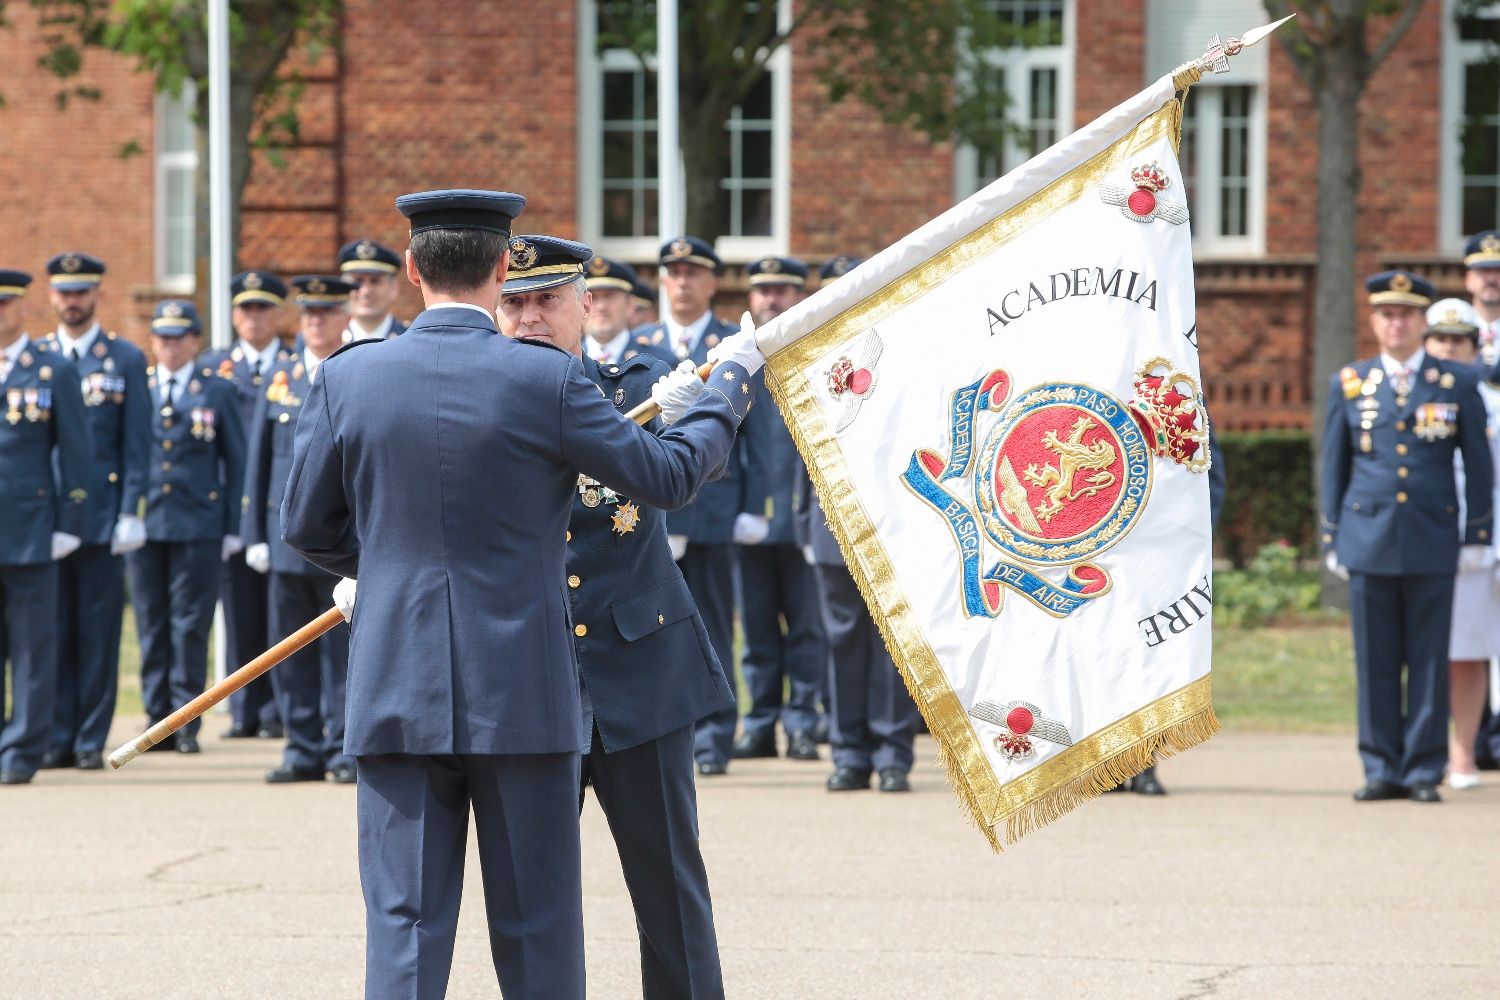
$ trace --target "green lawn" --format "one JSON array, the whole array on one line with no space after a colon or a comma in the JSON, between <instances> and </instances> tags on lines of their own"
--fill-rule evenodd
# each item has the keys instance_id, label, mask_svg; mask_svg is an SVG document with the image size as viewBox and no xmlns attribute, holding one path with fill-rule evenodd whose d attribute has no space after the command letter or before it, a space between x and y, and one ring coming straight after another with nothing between
<instances>
[{"instance_id":1,"label":"green lawn","mask_svg":"<svg viewBox=\"0 0 1500 1000\"><path fill-rule=\"evenodd\" d=\"M1217 716L1227 729L1314 732L1351 731L1355 725L1355 675L1351 633L1347 622L1301 626L1250 628L1217 628L1214 636L1213 697Z\"/></svg>"}]
</instances>

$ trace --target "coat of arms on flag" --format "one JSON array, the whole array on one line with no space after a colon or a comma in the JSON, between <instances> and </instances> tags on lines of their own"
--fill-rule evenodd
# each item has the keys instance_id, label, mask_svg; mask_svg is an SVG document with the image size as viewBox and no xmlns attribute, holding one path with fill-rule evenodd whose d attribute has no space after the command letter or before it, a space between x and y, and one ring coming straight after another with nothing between
<instances>
[{"instance_id":1,"label":"coat of arms on flag","mask_svg":"<svg viewBox=\"0 0 1500 1000\"><path fill-rule=\"evenodd\" d=\"M1212 461L1197 352L1190 219L1177 149L1187 88L1241 44L1234 41L1156 84L926 225L758 332L770 386L804 457L848 564L940 749L956 794L996 849L1149 766L1157 755L1191 747L1218 730L1210 697L1211 544L1206 473Z\"/></svg>"}]
</instances>

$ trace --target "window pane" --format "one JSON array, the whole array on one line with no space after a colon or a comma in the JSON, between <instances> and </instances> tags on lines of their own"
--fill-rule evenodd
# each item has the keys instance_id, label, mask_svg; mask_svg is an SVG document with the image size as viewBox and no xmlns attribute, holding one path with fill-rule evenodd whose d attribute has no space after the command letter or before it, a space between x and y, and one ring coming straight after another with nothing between
<instances>
[{"instance_id":1,"label":"window pane","mask_svg":"<svg viewBox=\"0 0 1500 1000\"><path fill-rule=\"evenodd\" d=\"M162 258L163 278L191 276L195 273L194 248L195 213L195 169L172 168L164 173L164 198L163 215L164 231L161 235L163 252Z\"/></svg>"},{"instance_id":2,"label":"window pane","mask_svg":"<svg viewBox=\"0 0 1500 1000\"><path fill-rule=\"evenodd\" d=\"M745 131L742 135L742 161L738 176L749 178L770 178L772 174L772 136L769 130Z\"/></svg>"},{"instance_id":3,"label":"window pane","mask_svg":"<svg viewBox=\"0 0 1500 1000\"><path fill-rule=\"evenodd\" d=\"M1460 39L1464 41L1479 41L1500 42L1500 21L1493 17L1468 16L1457 18Z\"/></svg>"},{"instance_id":4,"label":"window pane","mask_svg":"<svg viewBox=\"0 0 1500 1000\"><path fill-rule=\"evenodd\" d=\"M1205 97L1201 93L1196 100L1190 93L1185 108L1179 150L1179 158L1185 185L1185 196L1191 211L1197 200L1197 163L1198 103Z\"/></svg>"},{"instance_id":5,"label":"window pane","mask_svg":"<svg viewBox=\"0 0 1500 1000\"><path fill-rule=\"evenodd\" d=\"M1250 177L1249 145L1250 131L1251 88L1246 86L1223 87L1220 94L1221 108L1219 135L1220 191L1219 202L1219 235L1229 237L1248 235L1248 204Z\"/></svg>"},{"instance_id":6,"label":"window pane","mask_svg":"<svg viewBox=\"0 0 1500 1000\"><path fill-rule=\"evenodd\" d=\"M772 118L772 96L771 75L767 74L753 87L741 106L742 117L749 119L768 121Z\"/></svg>"},{"instance_id":7,"label":"window pane","mask_svg":"<svg viewBox=\"0 0 1500 1000\"><path fill-rule=\"evenodd\" d=\"M1466 233L1473 233L1488 229L1496 228L1500 218L1500 212L1497 212L1497 187L1493 184L1472 184L1465 186L1463 194L1463 208L1462 231Z\"/></svg>"},{"instance_id":8,"label":"window pane","mask_svg":"<svg viewBox=\"0 0 1500 1000\"><path fill-rule=\"evenodd\" d=\"M1466 117L1490 115L1500 111L1500 65L1486 61L1468 65L1465 69L1465 80L1464 113Z\"/></svg>"},{"instance_id":9,"label":"window pane","mask_svg":"<svg viewBox=\"0 0 1500 1000\"><path fill-rule=\"evenodd\" d=\"M768 236L772 234L772 192L767 188L757 190L747 190L742 193L741 222L742 231L736 235L751 236Z\"/></svg>"},{"instance_id":10,"label":"window pane","mask_svg":"<svg viewBox=\"0 0 1500 1000\"><path fill-rule=\"evenodd\" d=\"M602 113L605 121L632 121L636 115L636 88L640 74L628 71L611 71L603 74L603 98Z\"/></svg>"},{"instance_id":11,"label":"window pane","mask_svg":"<svg viewBox=\"0 0 1500 1000\"><path fill-rule=\"evenodd\" d=\"M606 131L603 136L603 176L607 179L633 179L636 175L634 154L636 137L635 133L626 131Z\"/></svg>"},{"instance_id":12,"label":"window pane","mask_svg":"<svg viewBox=\"0 0 1500 1000\"><path fill-rule=\"evenodd\" d=\"M1473 177L1477 175L1495 175L1497 171L1497 140L1500 136L1494 124L1486 122L1471 124L1464 128L1462 134L1462 156L1461 160L1463 172L1466 177Z\"/></svg>"},{"instance_id":13,"label":"window pane","mask_svg":"<svg viewBox=\"0 0 1500 1000\"><path fill-rule=\"evenodd\" d=\"M633 192L629 190L605 190L602 200L604 236L629 236L634 234Z\"/></svg>"}]
</instances>

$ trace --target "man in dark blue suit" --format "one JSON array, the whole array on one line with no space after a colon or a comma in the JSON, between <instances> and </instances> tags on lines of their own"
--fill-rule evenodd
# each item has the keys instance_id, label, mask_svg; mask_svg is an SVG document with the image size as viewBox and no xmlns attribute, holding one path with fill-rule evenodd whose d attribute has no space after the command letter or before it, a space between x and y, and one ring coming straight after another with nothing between
<instances>
[{"instance_id":1,"label":"man in dark blue suit","mask_svg":"<svg viewBox=\"0 0 1500 1000\"><path fill-rule=\"evenodd\" d=\"M581 674L581 694L591 745L583 760L583 784L593 786L614 837L638 922L644 997L723 997L723 987L707 877L699 845L693 767L693 723L734 703L697 610L667 545L664 513L603 486L581 473L569 528L567 579L574 621L600 624L575 640ZM622 413L651 398L651 388L671 368L640 352L618 362L584 357L585 330L592 336L595 309L613 292L624 306L629 291L596 282L608 276L583 244L542 236L519 237L538 252L531 270L510 269L499 309L500 328L507 336L541 340L581 358L584 373ZM589 269L586 294L578 269ZM661 431L661 417L647 427Z\"/></svg>"},{"instance_id":2,"label":"man in dark blue suit","mask_svg":"<svg viewBox=\"0 0 1500 1000\"><path fill-rule=\"evenodd\" d=\"M402 260L393 250L374 240L366 238L348 242L339 250L338 259L341 278L353 287L350 295L348 324L343 333L344 342L367 339L388 339L400 335L407 328L391 311L400 294L398 275Z\"/></svg>"},{"instance_id":3,"label":"man in dark blue suit","mask_svg":"<svg viewBox=\"0 0 1500 1000\"><path fill-rule=\"evenodd\" d=\"M757 390L763 399L747 418L741 437L745 474L744 505L734 524L740 580L741 620L745 643L741 669L750 699L741 734L734 746L735 758L777 756L775 729L778 718L786 735L789 759L819 760L815 733L828 656L821 617L816 573L805 560L794 533L792 497L800 465L797 450L782 415L758 377ZM764 326L803 298L809 268L797 258L770 256L748 264L748 308L757 327Z\"/></svg>"},{"instance_id":4,"label":"man in dark blue suit","mask_svg":"<svg viewBox=\"0 0 1500 1000\"><path fill-rule=\"evenodd\" d=\"M195 360L201 347L201 325L192 302L168 299L157 306L152 320L151 348L156 361L147 385L157 408L146 500L146 544L127 558L141 652L141 695L150 723L155 724L205 689L209 635L224 561L242 548L238 532L245 443L235 390L229 381ZM160 747L197 754L199 720L192 721Z\"/></svg>"},{"instance_id":5,"label":"man in dark blue suit","mask_svg":"<svg viewBox=\"0 0 1500 1000\"><path fill-rule=\"evenodd\" d=\"M138 512L145 490L151 431L145 355L131 343L101 329L94 317L101 298L105 263L87 254L67 251L48 260L50 300L61 322L53 334L36 345L39 351L58 353L70 360L79 380L95 448L81 546L58 565L59 640L55 718L50 747L41 766L102 769L103 749L115 708L124 588L124 555L141 548L147 536Z\"/></svg>"},{"instance_id":6,"label":"man in dark blue suit","mask_svg":"<svg viewBox=\"0 0 1500 1000\"><path fill-rule=\"evenodd\" d=\"M720 478L704 487L693 502L667 516L667 527L672 550L702 616L730 689L736 691L733 636L736 568L733 530L737 514L744 509L743 449L736 446ZM710 309L722 264L710 245L696 237L682 236L663 245L658 259L670 306L668 316L655 326L633 332L638 347L670 351L673 358L701 365L720 340L736 332L736 328L716 318ZM699 722L695 736L695 757L700 775L726 774L739 716L732 705Z\"/></svg>"},{"instance_id":7,"label":"man in dark blue suit","mask_svg":"<svg viewBox=\"0 0 1500 1000\"><path fill-rule=\"evenodd\" d=\"M530 269L534 248L508 249L508 226L525 202L520 196L492 192L446 191L404 196L396 204L412 222L406 276L421 289L427 308L399 339L352 344L322 365L299 418L293 467L283 507L283 537L328 571L358 579L358 606L339 596L352 617L346 750L357 757L361 877L367 909L367 997L442 997L451 965L470 807L476 818L492 950L502 990L510 997L584 997L578 807L581 753L586 747L574 640L610 626L572 618L565 569L568 524L581 470L616 493L665 510L683 505L725 460L749 399L748 380L763 361L749 331L720 345L721 369L675 426L656 436L623 418L573 356L556 348L500 337L493 318L510 259ZM664 595L641 614L663 620L679 608ZM670 391L695 377L684 373L666 381Z\"/></svg>"},{"instance_id":8,"label":"man in dark blue suit","mask_svg":"<svg viewBox=\"0 0 1500 1000\"><path fill-rule=\"evenodd\" d=\"M297 421L321 364L342 345L352 285L336 277L304 276L293 279L301 314L299 350L277 364L269 376L251 420L241 530L248 565L255 573L269 574L270 638L277 642L331 607L336 577L303 558L281 539L280 510L292 464ZM266 774L267 783L322 781L330 774L336 783L353 784L356 778L354 760L343 751L349 630L341 624L295 654L270 673L277 707L288 737L282 765Z\"/></svg>"},{"instance_id":9,"label":"man in dark blue suit","mask_svg":"<svg viewBox=\"0 0 1500 1000\"><path fill-rule=\"evenodd\" d=\"M78 547L85 529L87 489L91 471L92 442L76 371L67 360L36 350L24 330L23 297L33 278L27 272L0 268L0 452L0 599L0 786L29 783L49 745L53 725L57 650L57 561ZM6 660L12 681L7 718Z\"/></svg>"},{"instance_id":10,"label":"man in dark blue suit","mask_svg":"<svg viewBox=\"0 0 1500 1000\"><path fill-rule=\"evenodd\" d=\"M1322 448L1322 541L1329 569L1349 579L1358 682L1359 749L1367 781L1354 797L1359 801L1407 798L1421 802L1441 801L1436 788L1446 765L1449 721L1448 646L1455 571L1493 559L1492 462L1486 436L1486 414L1474 368L1428 357L1421 348L1426 309L1436 292L1426 280L1401 270L1372 275L1366 282L1380 356L1342 368L1330 385ZM1461 451L1465 473L1465 524L1458 523L1454 452Z\"/></svg>"},{"instance_id":11,"label":"man in dark blue suit","mask_svg":"<svg viewBox=\"0 0 1500 1000\"><path fill-rule=\"evenodd\" d=\"M201 362L234 385L242 424L248 440L257 402L264 396L273 368L292 353L279 338L287 286L279 277L268 272L250 270L235 275L231 281L231 319L237 338L230 348L205 352ZM266 576L248 568L243 551L227 559L223 584L226 636L231 672L267 650L270 637L268 618L268 592ZM223 735L227 738L281 738L282 728L272 690L271 678L263 675L230 696L232 723Z\"/></svg>"},{"instance_id":12,"label":"man in dark blue suit","mask_svg":"<svg viewBox=\"0 0 1500 1000\"><path fill-rule=\"evenodd\" d=\"M622 364L643 353L666 363L669 370L676 365L676 357L662 345L651 343L652 337L641 335L639 344L630 329L629 317L632 308L633 292L640 280L634 268L618 260L595 256L586 264L587 276L585 280L591 303L586 319L584 348L590 359L601 364Z\"/></svg>"}]
</instances>

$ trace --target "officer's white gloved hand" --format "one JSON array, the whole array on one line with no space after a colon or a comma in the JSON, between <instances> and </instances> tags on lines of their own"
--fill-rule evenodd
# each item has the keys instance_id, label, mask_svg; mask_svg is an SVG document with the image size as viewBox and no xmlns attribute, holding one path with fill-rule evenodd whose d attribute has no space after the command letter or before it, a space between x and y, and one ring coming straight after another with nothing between
<instances>
[{"instance_id":1,"label":"officer's white gloved hand","mask_svg":"<svg viewBox=\"0 0 1500 1000\"><path fill-rule=\"evenodd\" d=\"M53 532L51 538L51 558L55 561L65 558L79 548L82 540L77 536L61 532Z\"/></svg>"},{"instance_id":2,"label":"officer's white gloved hand","mask_svg":"<svg viewBox=\"0 0 1500 1000\"><path fill-rule=\"evenodd\" d=\"M801 552L806 563L810 566L816 565L816 560L814 550L811 544L801 546Z\"/></svg>"},{"instance_id":3,"label":"officer's white gloved hand","mask_svg":"<svg viewBox=\"0 0 1500 1000\"><path fill-rule=\"evenodd\" d=\"M682 535L669 534L668 537L669 546L673 561L680 561L685 554L688 543L688 536Z\"/></svg>"},{"instance_id":4,"label":"officer's white gloved hand","mask_svg":"<svg viewBox=\"0 0 1500 1000\"><path fill-rule=\"evenodd\" d=\"M1330 551L1325 555L1325 564L1328 571L1341 580L1348 581L1349 575L1347 568L1340 564L1335 553Z\"/></svg>"},{"instance_id":5,"label":"officer's white gloved hand","mask_svg":"<svg viewBox=\"0 0 1500 1000\"><path fill-rule=\"evenodd\" d=\"M733 525L732 534L733 541L737 544L750 545L760 544L767 537L770 531L770 524L765 518L751 513L742 512L737 515Z\"/></svg>"},{"instance_id":6,"label":"officer's white gloved hand","mask_svg":"<svg viewBox=\"0 0 1500 1000\"><path fill-rule=\"evenodd\" d=\"M1458 572L1467 572L1488 569L1495 563L1494 549L1486 545L1462 545L1459 552Z\"/></svg>"},{"instance_id":7,"label":"officer's white gloved hand","mask_svg":"<svg viewBox=\"0 0 1500 1000\"><path fill-rule=\"evenodd\" d=\"M333 589L333 597L335 605L347 622L351 621L355 603L357 583L355 579L349 578L342 578Z\"/></svg>"},{"instance_id":8,"label":"officer's white gloved hand","mask_svg":"<svg viewBox=\"0 0 1500 1000\"><path fill-rule=\"evenodd\" d=\"M142 520L135 515L123 514L118 517L111 541L111 553L115 555L123 555L137 550L144 546L147 539L145 526Z\"/></svg>"},{"instance_id":9,"label":"officer's white gloved hand","mask_svg":"<svg viewBox=\"0 0 1500 1000\"><path fill-rule=\"evenodd\" d=\"M241 539L238 535L227 535L223 537L221 547L221 561L226 561L231 557L243 550L244 545Z\"/></svg>"},{"instance_id":10,"label":"officer's white gloved hand","mask_svg":"<svg viewBox=\"0 0 1500 1000\"><path fill-rule=\"evenodd\" d=\"M748 311L742 317L739 331L723 340L708 352L707 358L709 362L716 365L723 362L734 362L743 366L750 375L754 375L763 366L765 358L755 340L753 319Z\"/></svg>"},{"instance_id":11,"label":"officer's white gloved hand","mask_svg":"<svg viewBox=\"0 0 1500 1000\"><path fill-rule=\"evenodd\" d=\"M271 562L269 546L267 543L257 543L247 547L245 551L245 561L249 568L260 574L265 574L269 571Z\"/></svg>"},{"instance_id":12,"label":"officer's white gloved hand","mask_svg":"<svg viewBox=\"0 0 1500 1000\"><path fill-rule=\"evenodd\" d=\"M704 388L704 383L697 373L697 366L690 360L684 360L674 371L662 377L652 388L651 395L654 402L660 407L663 420L669 426L681 418Z\"/></svg>"}]
</instances>

